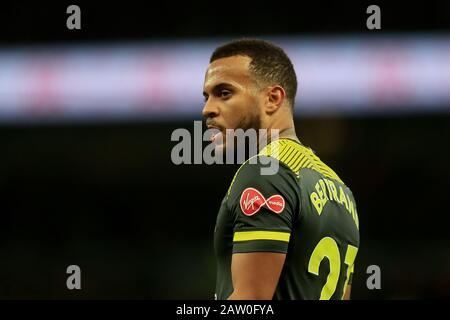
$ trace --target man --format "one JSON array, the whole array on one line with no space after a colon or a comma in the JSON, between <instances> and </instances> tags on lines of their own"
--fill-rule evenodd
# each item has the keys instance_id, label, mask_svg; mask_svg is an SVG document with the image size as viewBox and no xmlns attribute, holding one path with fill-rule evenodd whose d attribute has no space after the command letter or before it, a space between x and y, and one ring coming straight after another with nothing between
<instances>
[{"instance_id":1,"label":"man","mask_svg":"<svg viewBox=\"0 0 450 320\"><path fill-rule=\"evenodd\" d=\"M219 135L225 148L227 142L225 129L254 129L279 130L279 138L272 141L259 151L256 157L280 161L278 172L272 175L261 175L262 163L245 162L236 173L222 202L216 223L214 242L218 267L217 274L216 299L349 299L354 262L359 245L358 217L354 198L350 190L335 173L316 156L312 150L302 145L296 135L293 118L293 110L297 87L296 75L292 63L282 49L265 41L250 39L243 39L228 43L216 49L212 55L205 77L204 87L205 105L203 111L207 126L220 131Z\"/></svg>"}]
</instances>

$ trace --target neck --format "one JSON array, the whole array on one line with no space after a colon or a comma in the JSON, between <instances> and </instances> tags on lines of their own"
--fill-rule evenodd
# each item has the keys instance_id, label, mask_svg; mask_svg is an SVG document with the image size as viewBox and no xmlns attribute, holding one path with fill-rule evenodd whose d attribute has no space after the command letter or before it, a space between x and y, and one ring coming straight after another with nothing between
<instances>
[{"instance_id":1,"label":"neck","mask_svg":"<svg viewBox=\"0 0 450 320\"><path fill-rule=\"evenodd\" d=\"M292 120L292 124L282 127L274 126L267 128L267 132L265 136L260 138L266 139L259 142L263 141L266 143L262 143L258 144L261 146L257 149L260 150L270 143L279 139L288 139L301 143L296 134L294 125ZM272 130L278 130L277 134L272 137Z\"/></svg>"},{"instance_id":2,"label":"neck","mask_svg":"<svg viewBox=\"0 0 450 320\"><path fill-rule=\"evenodd\" d=\"M294 126L290 127L280 130L278 139L284 138L289 139L296 141L300 143L300 141L297 136L295 131L295 127Z\"/></svg>"},{"instance_id":3,"label":"neck","mask_svg":"<svg viewBox=\"0 0 450 320\"><path fill-rule=\"evenodd\" d=\"M263 141L267 143L258 143L262 148L266 145L278 139L290 139L297 142L301 144L301 143L297 136L295 131L295 127L293 117L291 112L288 108L284 106L278 110L278 115L269 117L264 117L262 121L262 128L266 128L265 140L259 141L259 142ZM276 130L276 134L272 138L272 130Z\"/></svg>"}]
</instances>

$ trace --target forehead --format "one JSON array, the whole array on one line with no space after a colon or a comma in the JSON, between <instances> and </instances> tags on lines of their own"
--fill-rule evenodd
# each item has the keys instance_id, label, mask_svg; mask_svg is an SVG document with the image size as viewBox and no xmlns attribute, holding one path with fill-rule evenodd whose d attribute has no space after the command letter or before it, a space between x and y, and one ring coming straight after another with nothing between
<instances>
[{"instance_id":1,"label":"forehead","mask_svg":"<svg viewBox=\"0 0 450 320\"><path fill-rule=\"evenodd\" d=\"M205 81L204 85L205 89L211 88L220 83L229 83L236 86L242 86L247 84L251 79L249 69L249 65L251 61L251 58L246 56L231 56L233 57L222 58L214 61L209 65L205 75Z\"/></svg>"}]
</instances>

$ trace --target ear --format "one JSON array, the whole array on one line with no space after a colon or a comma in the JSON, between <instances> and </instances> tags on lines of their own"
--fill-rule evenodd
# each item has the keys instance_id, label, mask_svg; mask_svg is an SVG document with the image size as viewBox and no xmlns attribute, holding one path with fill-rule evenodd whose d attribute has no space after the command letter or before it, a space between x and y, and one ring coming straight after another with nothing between
<instances>
[{"instance_id":1,"label":"ear","mask_svg":"<svg viewBox=\"0 0 450 320\"><path fill-rule=\"evenodd\" d=\"M274 85L267 88L266 103L266 112L270 114L276 112L283 104L285 99L285 95L286 95L285 91L282 87L278 85Z\"/></svg>"}]
</instances>

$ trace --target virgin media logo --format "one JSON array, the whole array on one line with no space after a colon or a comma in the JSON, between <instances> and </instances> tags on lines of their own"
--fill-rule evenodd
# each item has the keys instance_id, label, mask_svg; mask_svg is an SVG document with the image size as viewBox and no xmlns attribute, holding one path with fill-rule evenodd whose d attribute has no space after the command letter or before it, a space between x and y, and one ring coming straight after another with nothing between
<instances>
[{"instance_id":1,"label":"virgin media logo","mask_svg":"<svg viewBox=\"0 0 450 320\"><path fill-rule=\"evenodd\" d=\"M253 188L246 188L243 192L241 196L240 202L240 206L243 213L248 216L251 216L257 213L261 208L266 205L270 210L278 214L282 212L285 206L285 202L284 198L280 195L273 195L266 199L257 189Z\"/></svg>"}]
</instances>

